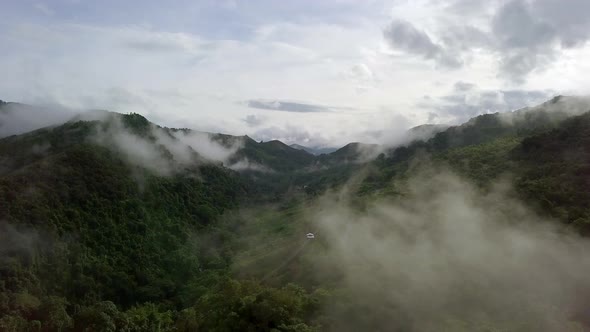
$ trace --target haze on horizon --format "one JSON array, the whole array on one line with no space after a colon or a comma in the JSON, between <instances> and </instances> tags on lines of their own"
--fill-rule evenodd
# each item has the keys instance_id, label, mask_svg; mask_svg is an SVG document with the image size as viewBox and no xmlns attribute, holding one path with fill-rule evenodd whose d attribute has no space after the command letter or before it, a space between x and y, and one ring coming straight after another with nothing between
<instances>
[{"instance_id":1,"label":"haze on horizon","mask_svg":"<svg viewBox=\"0 0 590 332\"><path fill-rule=\"evenodd\" d=\"M247 1L180 0L165 4L158 1L10 0L4 3L0 16L0 72L0 99L42 105L59 105L75 109L106 109L119 112L137 112L162 125L249 136L262 140L279 139L285 142L313 146L332 146L354 141L385 143L397 132L425 123L457 124L481 113L507 111L537 104L559 94L588 94L590 65L583 61L590 56L590 2L583 0L504 0L482 1L456 0L409 0Z\"/></svg>"}]
</instances>

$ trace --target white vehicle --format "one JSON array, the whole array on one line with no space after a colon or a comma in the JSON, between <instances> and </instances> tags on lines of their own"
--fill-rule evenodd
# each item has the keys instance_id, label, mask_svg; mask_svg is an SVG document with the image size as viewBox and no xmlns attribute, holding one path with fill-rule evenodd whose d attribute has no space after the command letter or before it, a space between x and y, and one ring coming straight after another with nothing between
<instances>
[{"instance_id":1,"label":"white vehicle","mask_svg":"<svg viewBox=\"0 0 590 332\"><path fill-rule=\"evenodd\" d=\"M312 233L307 233L306 236L308 239L314 239L315 237L316 236Z\"/></svg>"}]
</instances>

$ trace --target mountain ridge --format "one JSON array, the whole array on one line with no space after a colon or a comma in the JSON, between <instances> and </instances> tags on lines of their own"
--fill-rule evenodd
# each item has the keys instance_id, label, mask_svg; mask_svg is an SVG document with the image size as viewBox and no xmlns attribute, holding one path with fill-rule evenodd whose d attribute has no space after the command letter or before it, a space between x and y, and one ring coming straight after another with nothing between
<instances>
[{"instance_id":1,"label":"mountain ridge","mask_svg":"<svg viewBox=\"0 0 590 332\"><path fill-rule=\"evenodd\" d=\"M251 330L281 329L304 332L331 328L342 331L340 321L359 311L368 319L352 322L355 331L390 327L392 314L399 318L399 327L421 323L394 307L383 313L382 287L369 288L374 282L348 287L346 267L360 268L370 258L368 269L380 277L383 271L363 248L408 243L399 250L384 250L387 258L399 251L404 268L413 266L406 258L417 252L439 224L418 224L421 233L412 233L413 224L395 223L425 211L429 222L450 219L441 209L451 196L470 223L460 226L478 232L472 216L489 207L499 226L520 220L506 217L523 212L521 204L550 220L561 235L575 230L584 237L590 235L589 184L590 180L590 114L583 105L565 113L569 100L562 96L539 107L509 115L488 114L440 132L429 138L390 148L351 143L331 154L315 156L277 141L259 143L248 137L206 133L160 127L138 114L110 113L106 120L78 120L0 139L0 329L9 331L54 330L82 331L86 329L140 331L149 328L171 331L214 330L222 325L228 331L238 325ZM492 318L502 313L501 327L537 326L538 316L523 316L501 304L497 310L485 305ZM459 310L434 320L446 327L479 326L479 311L474 318ZM461 227L443 222L452 248L464 252ZM493 188L507 171L513 190L503 202ZM462 183L440 181L436 175L444 168L473 183L467 190ZM524 226L518 233L502 233L502 250L510 247L510 235L537 243ZM360 258L340 267L329 254L341 246L346 259ZM371 245L358 246L360 226L369 228ZM480 294L461 284L455 290L463 296L481 299ZM339 222L333 230L318 227L316 218ZM420 169L426 169L426 183L409 183ZM387 223L371 225L393 209L398 212ZM567 314L584 311L585 305L568 303ZM491 224L480 231L494 238L496 228ZM439 241L435 247L435 260L446 242ZM365 287L380 296L364 298ZM412 201L417 186L426 193ZM400 233L399 241L389 241L386 235ZM312 243L304 236L309 232L316 234ZM450 191L450 196L437 196L436 191ZM577 263L578 256L568 256L566 261ZM331 200L345 211L332 209ZM362 158L364 150L371 152L369 158ZM486 328L497 323L485 321ZM475 200L475 208L466 209ZM540 254L549 254L553 246Z\"/></svg>"}]
</instances>

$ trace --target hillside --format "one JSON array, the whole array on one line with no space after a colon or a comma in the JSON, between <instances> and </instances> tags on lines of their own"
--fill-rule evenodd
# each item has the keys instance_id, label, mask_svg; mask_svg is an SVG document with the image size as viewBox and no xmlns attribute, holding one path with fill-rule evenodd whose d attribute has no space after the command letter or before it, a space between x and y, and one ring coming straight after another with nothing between
<instances>
[{"instance_id":1,"label":"hillside","mask_svg":"<svg viewBox=\"0 0 590 332\"><path fill-rule=\"evenodd\" d=\"M192 307L197 299L227 282L232 256L232 231L219 227L218 221L223 212L247 201L254 184L240 177L237 172L222 166L224 162L232 167L246 160L244 171L265 172L286 171L308 166L314 159L310 154L289 147L278 141L259 143L247 138L202 133L158 127L137 114L124 115L106 113L88 121L78 118L59 126L39 129L29 133L0 139L0 217L2 233L1 304L2 317L0 323L3 330L26 330L40 326L45 330L94 326L100 331L105 324L140 332L146 324L157 324L171 328L185 320L189 331L197 318L190 316L184 319L178 310ZM294 289L267 289L255 284L243 284L245 293L273 291L273 296L305 296ZM205 302L198 306L212 306L219 302ZM290 316L280 319L285 322L297 319ZM198 320L207 325L208 317Z\"/></svg>"},{"instance_id":2,"label":"hillside","mask_svg":"<svg viewBox=\"0 0 590 332\"><path fill-rule=\"evenodd\" d=\"M264 166L273 171L293 171L302 169L311 165L315 159L313 155L305 151L293 148L277 140L262 142L257 142L247 136L243 146L239 149L234 157L234 161L244 158L250 161Z\"/></svg>"},{"instance_id":3,"label":"hillside","mask_svg":"<svg viewBox=\"0 0 590 332\"><path fill-rule=\"evenodd\" d=\"M115 330L206 331L260 330L264 331L373 330L432 330L434 325L450 331L483 329L552 331L556 326L581 327L585 323L576 316L588 306L573 295L590 288L589 283L574 276L590 271L586 256L587 243L572 233L588 236L590 229L590 149L590 105L583 98L557 97L537 107L508 113L480 115L459 126L415 129L438 132L428 139L385 150L380 146L352 143L332 153L316 156L278 141L258 142L246 136L235 136L161 127L138 114L99 113L76 117L66 123L0 138L0 330L13 331L111 331ZM560 263L561 269L549 269L544 257ZM317 235L312 241L303 236L310 231ZM556 233L569 237L561 243ZM529 281L531 272L540 280Z\"/></svg>"},{"instance_id":4,"label":"hillside","mask_svg":"<svg viewBox=\"0 0 590 332\"><path fill-rule=\"evenodd\" d=\"M11 326L18 330L40 321L45 331L70 326L73 316L88 315L94 306L103 306L105 311L110 304L102 301L109 300L123 308L150 302L163 304L169 309L183 304L183 286L202 278L201 269L223 269L228 254L208 254L209 248L190 243L200 229L208 229L223 211L236 206L244 191L235 173L208 163L163 177L129 163L121 151L113 150L87 139L99 124L91 122L73 122L54 128L40 130L21 136L13 136L0 141L0 152L3 168L0 180L0 216L2 230L2 307L4 328ZM132 116L123 120L140 136L145 128L142 118ZM145 306L134 310L146 310L157 313L158 307ZM76 324L82 324L87 317L74 320Z\"/></svg>"},{"instance_id":5,"label":"hillside","mask_svg":"<svg viewBox=\"0 0 590 332\"><path fill-rule=\"evenodd\" d=\"M413 158L420 154L438 155L473 146L479 146L499 140L521 139L551 130L561 125L564 120L588 112L590 103L587 98L579 97L567 97L559 96L535 107L522 109L507 113L484 114L471 119L465 123L458 126L453 126L436 134L431 138L424 141L416 141L401 147L395 147L387 150L376 160L377 164L386 172L385 176L390 180L396 168L402 167Z\"/></svg>"},{"instance_id":6,"label":"hillside","mask_svg":"<svg viewBox=\"0 0 590 332\"><path fill-rule=\"evenodd\" d=\"M63 123L76 114L71 110L65 109L60 107L44 106L34 106L20 103L10 102L5 102L0 99L0 138L12 135L21 134L40 128Z\"/></svg>"},{"instance_id":7,"label":"hillside","mask_svg":"<svg viewBox=\"0 0 590 332\"><path fill-rule=\"evenodd\" d=\"M325 148L319 147L314 147L314 148L301 145L297 144L291 144L290 147L300 150L303 150L308 152L314 155L328 154L333 152L337 150L337 148L323 147Z\"/></svg>"}]
</instances>

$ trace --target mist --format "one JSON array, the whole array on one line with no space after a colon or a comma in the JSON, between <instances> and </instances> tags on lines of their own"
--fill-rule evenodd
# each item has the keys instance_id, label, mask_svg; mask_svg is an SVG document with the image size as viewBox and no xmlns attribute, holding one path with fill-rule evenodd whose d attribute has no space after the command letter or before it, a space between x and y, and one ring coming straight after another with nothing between
<instances>
[{"instance_id":1,"label":"mist","mask_svg":"<svg viewBox=\"0 0 590 332\"><path fill-rule=\"evenodd\" d=\"M535 107L529 107L511 112L500 113L500 119L507 125L515 125L519 123L526 123L531 121L531 115L538 115L542 112L542 115L547 117L548 120L555 123L569 117L580 115L586 112L590 111L590 97L586 96L557 96Z\"/></svg>"},{"instance_id":2,"label":"mist","mask_svg":"<svg viewBox=\"0 0 590 332\"><path fill-rule=\"evenodd\" d=\"M79 112L59 106L33 106L16 103L2 103L0 100L0 138L24 133L44 127L60 124L68 120Z\"/></svg>"},{"instance_id":3,"label":"mist","mask_svg":"<svg viewBox=\"0 0 590 332\"><path fill-rule=\"evenodd\" d=\"M112 113L101 120L107 124L92 137L93 141L104 146L115 149L121 153L128 162L137 166L146 168L160 175L170 175L184 168L205 163L219 163L224 164L230 168L236 163L240 169L250 168L250 164L241 160L230 163L230 160L239 149L243 147L244 141L240 138L223 143L216 140L214 134L185 130L172 129L161 127L148 123L145 133L140 134L126 127L118 114Z\"/></svg>"},{"instance_id":4,"label":"mist","mask_svg":"<svg viewBox=\"0 0 590 332\"><path fill-rule=\"evenodd\" d=\"M311 258L319 281L337 277L348 295L324 307L325 314L336 319L332 325L334 331L380 330L385 331L564 331L579 330L581 324L573 321L587 315L590 303L584 302L585 295L590 294L590 280L586 277L590 271L589 242L547 220L540 217L516 199L509 185L499 185L485 193L449 172L430 171L421 173L407 182L403 197L396 199L382 199L360 210L355 208L346 194L326 195L310 217L316 228L316 238L326 247Z\"/></svg>"},{"instance_id":5,"label":"mist","mask_svg":"<svg viewBox=\"0 0 590 332\"><path fill-rule=\"evenodd\" d=\"M251 171L255 171L261 173L271 173L275 172L271 169L265 166L251 161L247 158L246 157L244 158L239 160L235 162L228 166L231 169L237 171L244 171L246 170Z\"/></svg>"},{"instance_id":6,"label":"mist","mask_svg":"<svg viewBox=\"0 0 590 332\"><path fill-rule=\"evenodd\" d=\"M404 122L396 127L391 128L386 131L375 132L374 137L379 144L356 144L355 151L356 157L354 162L362 164L372 161L382 153L386 153L391 150L399 147L408 146L416 142L422 141L426 142L437 134L444 131L450 127L449 125L439 124L426 124L417 126L407 129Z\"/></svg>"},{"instance_id":7,"label":"mist","mask_svg":"<svg viewBox=\"0 0 590 332\"><path fill-rule=\"evenodd\" d=\"M45 250L50 241L48 238L44 238L37 230L21 225L12 224L4 220L0 220L0 266L4 267L12 266L18 261L29 263L33 261L40 250Z\"/></svg>"}]
</instances>

